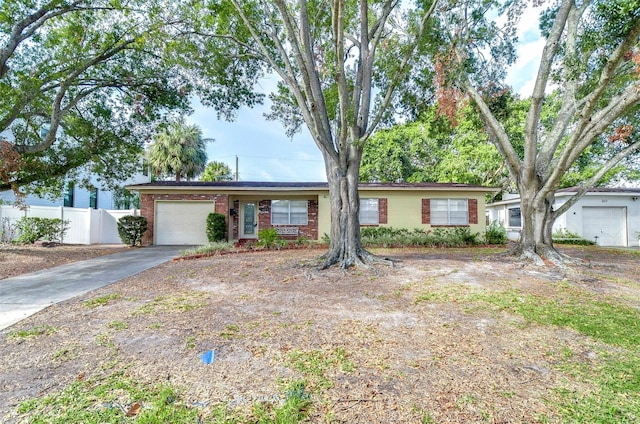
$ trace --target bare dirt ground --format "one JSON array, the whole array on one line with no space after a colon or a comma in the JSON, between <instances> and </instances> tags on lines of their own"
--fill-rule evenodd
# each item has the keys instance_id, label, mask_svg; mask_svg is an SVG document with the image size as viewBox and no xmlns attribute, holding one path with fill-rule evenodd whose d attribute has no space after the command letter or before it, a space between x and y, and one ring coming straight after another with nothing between
<instances>
[{"instance_id":1,"label":"bare dirt ground","mask_svg":"<svg viewBox=\"0 0 640 424\"><path fill-rule=\"evenodd\" d=\"M76 261L89 259L95 257L118 252L128 249L128 246L118 245L93 245L89 246L67 245L58 245L54 247L43 247L40 243L32 246L0 244L0 280L6 278L22 274L36 271Z\"/></svg>"},{"instance_id":2,"label":"bare dirt ground","mask_svg":"<svg viewBox=\"0 0 640 424\"><path fill-rule=\"evenodd\" d=\"M255 402L279 402L282 382L305 379L313 400L310 422L365 423L505 423L560 422L553 400L557 388L578 391L590 389L556 366L566 348L578 353L577 360L598 363L597 342L568 328L530 324L519 316L469 300L476 293L489 294L511 290L521 296L546 296L569 289L640 308L640 256L607 249L576 248L563 251L587 261L568 274L557 269L524 265L511 258L495 255L503 249L399 249L375 251L397 261L394 269L318 271L302 264L320 255L318 250L271 251L228 255L171 262L86 295L50 307L0 333L0 422L29 422L29 417L16 412L21 401L58 392L79 378L92 379L122 371L137 380L150 383L167 382L183 389L185 403L204 410L220 404L249 411ZM299 358L314 358L325 365L317 375L303 370ZM52 331L36 337L16 337L16 332L45 327ZM203 352L215 349L215 361L205 366L199 358Z\"/></svg>"}]
</instances>

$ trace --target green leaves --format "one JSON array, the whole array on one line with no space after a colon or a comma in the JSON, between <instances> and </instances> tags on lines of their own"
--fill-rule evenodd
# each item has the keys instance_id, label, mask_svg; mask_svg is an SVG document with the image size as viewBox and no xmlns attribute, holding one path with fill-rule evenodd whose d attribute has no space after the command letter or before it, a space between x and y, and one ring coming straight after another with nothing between
<instances>
[{"instance_id":1,"label":"green leaves","mask_svg":"<svg viewBox=\"0 0 640 424\"><path fill-rule=\"evenodd\" d=\"M173 175L179 182L182 178L193 179L205 169L207 157L205 143L200 129L195 125L187 125L182 117L157 134L155 142L149 148L149 161L156 174L167 176Z\"/></svg>"},{"instance_id":2,"label":"green leaves","mask_svg":"<svg viewBox=\"0 0 640 424\"><path fill-rule=\"evenodd\" d=\"M252 92L253 81L261 75L258 67L244 66L243 62L247 56L246 47L234 49L224 39L201 37L193 31L202 21L203 9L189 9L192 2L163 0L78 0L74 1L51 0L47 1L12 1L0 5L0 133L9 134L7 142L20 154L25 165L20 171L0 180L0 189L18 186L29 192L52 190L83 167L89 172L98 173L108 188L114 186L137 170L143 144L150 139L169 113L189 110L192 95L198 93L207 105L215 107L220 114L230 118L239 106L259 102L263 97Z\"/></svg>"},{"instance_id":3,"label":"green leaves","mask_svg":"<svg viewBox=\"0 0 640 424\"><path fill-rule=\"evenodd\" d=\"M502 166L502 159L495 146L491 143L482 123L472 107L467 106L458 113L458 125L454 127L445 117L438 115L436 107L431 107L416 121L379 131L365 146L360 174L362 181L399 182L422 182L429 181L495 185L500 184L506 173Z\"/></svg>"}]
</instances>

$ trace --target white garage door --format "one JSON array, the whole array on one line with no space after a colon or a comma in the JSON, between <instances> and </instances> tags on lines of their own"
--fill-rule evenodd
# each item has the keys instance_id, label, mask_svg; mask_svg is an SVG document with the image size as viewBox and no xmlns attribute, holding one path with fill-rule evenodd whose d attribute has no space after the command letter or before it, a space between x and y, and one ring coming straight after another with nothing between
<instances>
[{"instance_id":1,"label":"white garage door","mask_svg":"<svg viewBox=\"0 0 640 424\"><path fill-rule=\"evenodd\" d=\"M157 201L155 207L156 212L154 233L155 235L155 244L160 245L201 245L207 243L206 230L206 222L208 214L214 211L214 202L192 201Z\"/></svg>"},{"instance_id":2,"label":"white garage door","mask_svg":"<svg viewBox=\"0 0 640 424\"><path fill-rule=\"evenodd\" d=\"M589 240L596 241L598 245L605 246L627 246L627 218L626 207L582 207L583 217L583 237Z\"/></svg>"}]
</instances>

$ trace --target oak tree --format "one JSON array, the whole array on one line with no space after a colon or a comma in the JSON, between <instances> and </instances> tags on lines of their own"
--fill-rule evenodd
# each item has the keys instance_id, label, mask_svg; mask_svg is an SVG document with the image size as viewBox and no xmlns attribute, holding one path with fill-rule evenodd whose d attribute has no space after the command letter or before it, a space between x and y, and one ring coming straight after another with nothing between
<instances>
[{"instance_id":1,"label":"oak tree","mask_svg":"<svg viewBox=\"0 0 640 424\"><path fill-rule=\"evenodd\" d=\"M193 24L183 12L193 2L165 0L33 0L23 1L12 0L0 2L0 152L0 190L12 189L39 193L62 189L65 180L93 174L98 175L101 183L111 189L140 168L144 144L151 139L168 114L189 111L192 95L198 95L206 105L215 107L220 115L230 118L241 104L252 105L262 97L249 90L252 70L250 65L237 66L228 47L207 46L206 53L194 33ZM203 63L215 63L219 65L204 68Z\"/></svg>"},{"instance_id":2,"label":"oak tree","mask_svg":"<svg viewBox=\"0 0 640 424\"><path fill-rule=\"evenodd\" d=\"M464 7L452 6L448 30L450 37L448 57L451 71L448 77L451 83L469 95L483 117L520 193L523 228L517 253L542 265L541 256L559 264L567 259L553 248L551 235L553 222L621 161L640 149L640 138L637 134L637 117L640 100L640 3L636 0L587 0L583 1L561 0L546 9L541 15L541 28L545 43L527 113L523 135L523 149L519 151L499 120L492 105L501 98L500 79L486 73L488 66L481 55L503 45L505 32L486 30L496 27L487 14L470 12ZM553 208L555 191L559 188L564 177L588 150L603 140L607 140L607 149L590 177L580 182L576 195L557 209ZM478 45L477 28L485 28L487 45ZM519 12L513 10L507 16L514 21Z\"/></svg>"},{"instance_id":3,"label":"oak tree","mask_svg":"<svg viewBox=\"0 0 640 424\"><path fill-rule=\"evenodd\" d=\"M377 259L362 247L360 239L358 181L363 147L379 124L390 116L389 106L397 94L396 88L407 79L416 57L416 52L429 25L435 2L420 3L415 10L402 10L400 0L369 1L365 0L298 0L249 1L231 0L209 5L215 17L217 40L227 31L227 38L247 47L247 52L262 62L266 71L280 76L279 90L271 96L275 106L271 116L285 121L289 132L295 132L300 125L305 125L324 158L331 206L330 251L324 256L323 267L338 263L341 267L364 266ZM251 40L242 41L247 32ZM224 8L230 3L233 8Z\"/></svg>"}]
</instances>

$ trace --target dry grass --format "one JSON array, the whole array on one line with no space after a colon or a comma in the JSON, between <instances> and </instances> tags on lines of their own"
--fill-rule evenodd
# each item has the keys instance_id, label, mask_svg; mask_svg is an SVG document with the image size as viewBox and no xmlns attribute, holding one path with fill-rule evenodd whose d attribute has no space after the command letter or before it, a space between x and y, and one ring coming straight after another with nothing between
<instances>
[{"instance_id":1,"label":"dry grass","mask_svg":"<svg viewBox=\"0 0 640 424\"><path fill-rule=\"evenodd\" d=\"M625 347L609 345L570 327L535 323L509 304L522 297L563 302L582 296L636 309L640 307L639 267L637 257L590 247L569 252L593 260L568 276L556 270L523 265L483 249L388 250L380 253L395 259L398 266L370 271L316 271L300 264L318 255L317 251L287 251L229 255L168 263L81 297L51 307L0 333L0 421L28 423L30 415L15 412L22 401L60 392L78 379L103 379L120 372L143 384L168 383L180 389L184 403L212 421L211 411L220 406L249 422L256 404L278 404L284 400L281 386L302 380L312 400L307 419L312 422L375 423L481 423L563 422L560 393L567 391L582 396L600 390L573 371L577 365L604 366L605 352L625 351ZM17 337L16 333L46 325L56 330L30 337ZM214 348L216 361L207 366L200 361L200 354Z\"/></svg>"},{"instance_id":2,"label":"dry grass","mask_svg":"<svg viewBox=\"0 0 640 424\"><path fill-rule=\"evenodd\" d=\"M53 247L44 247L40 244L30 245L16 245L0 244L0 280L6 278L26 273L33 272L76 261L89 259L95 257L127 250L128 247L120 245L93 245L89 246L71 245L60 245Z\"/></svg>"}]
</instances>

